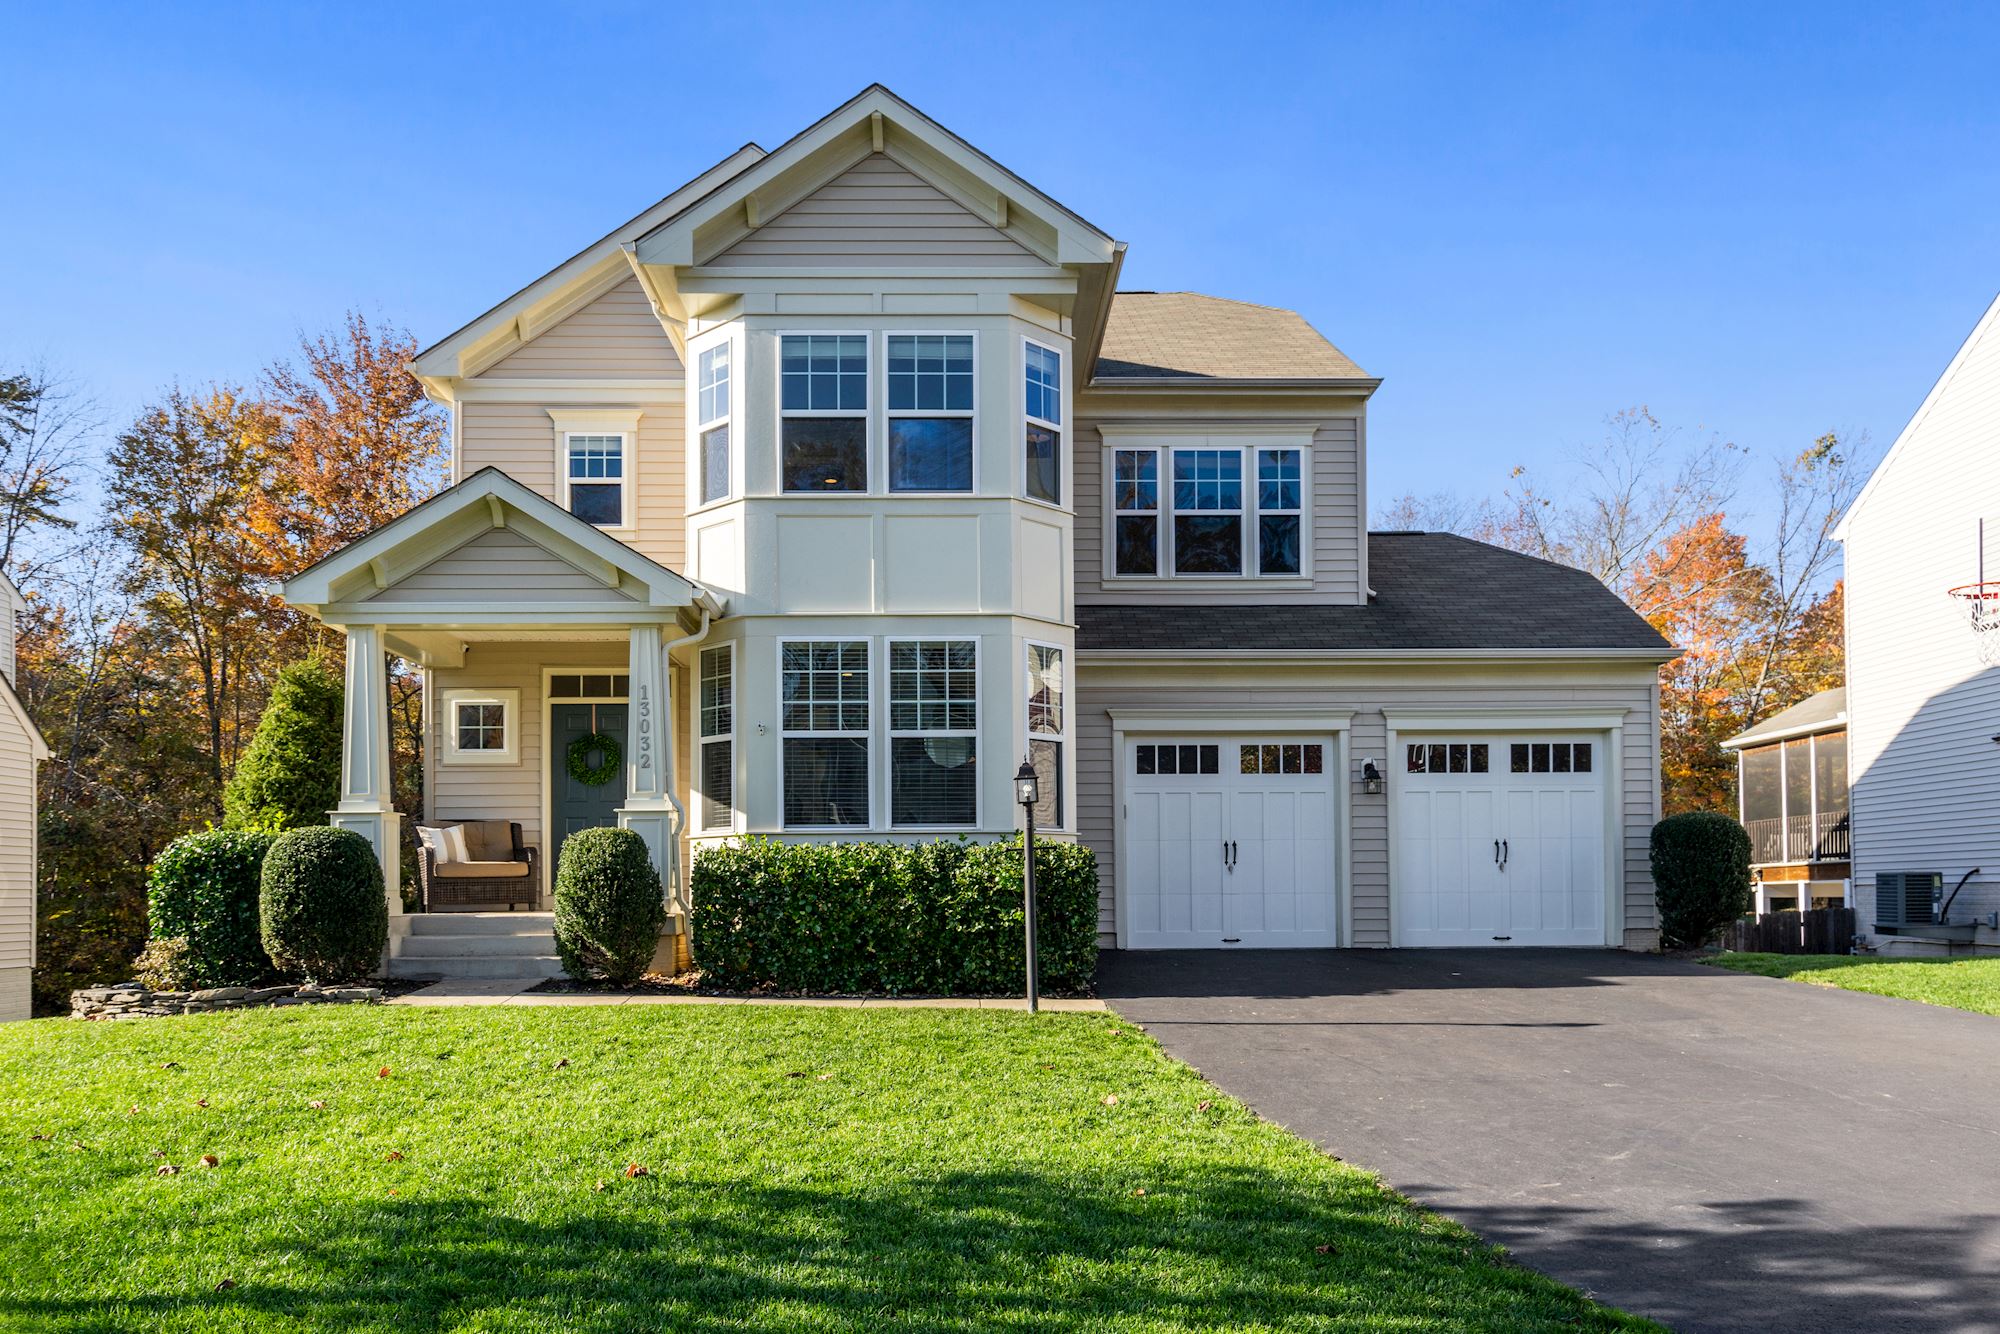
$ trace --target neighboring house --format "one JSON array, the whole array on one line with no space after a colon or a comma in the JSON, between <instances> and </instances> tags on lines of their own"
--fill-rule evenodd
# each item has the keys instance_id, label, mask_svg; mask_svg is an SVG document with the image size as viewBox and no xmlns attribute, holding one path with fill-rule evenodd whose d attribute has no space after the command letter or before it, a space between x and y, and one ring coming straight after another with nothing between
<instances>
[{"instance_id":1,"label":"neighboring house","mask_svg":"<svg viewBox=\"0 0 2000 1334\"><path fill-rule=\"evenodd\" d=\"M0 1021L27 1019L32 1011L32 971L37 961L36 914L38 822L37 763L49 758L47 747L16 692L15 618L22 607L22 596L6 575L0 575Z\"/></svg>"},{"instance_id":2,"label":"neighboring house","mask_svg":"<svg viewBox=\"0 0 2000 1334\"><path fill-rule=\"evenodd\" d=\"M1845 546L1846 651L1856 898L1863 933L1920 937L1956 936L1980 950L2000 947L1993 916L2000 908L2000 666L2000 561L2000 299L1985 312L1835 530ZM1935 918L1927 900L1949 901L1950 932L1925 929ZM1878 898L1879 876L1917 877L1891 880Z\"/></svg>"},{"instance_id":3,"label":"neighboring house","mask_svg":"<svg viewBox=\"0 0 2000 1334\"><path fill-rule=\"evenodd\" d=\"M1651 945L1657 940L1646 845L1659 806L1657 668L1674 650L1590 576L1449 535L1366 532L1367 402L1379 383L1291 311L1185 293L1117 292L1126 246L877 85L770 153L750 145L418 356L413 370L453 416L452 489L288 582L285 597L348 632L350 689L345 797L334 817L392 855L382 651L422 664L430 726L425 803L434 820L511 819L552 864L569 830L616 821L644 832L684 913L683 855L738 834L827 839L1001 836L1020 826L1009 782L1024 755L1042 775L1038 828L1100 854L1102 941L1119 946ZM579 781L566 749L606 729L622 736L624 773L602 786Z\"/></svg>"},{"instance_id":4,"label":"neighboring house","mask_svg":"<svg viewBox=\"0 0 2000 1334\"><path fill-rule=\"evenodd\" d=\"M1721 744L1738 755L1739 816L1750 837L1759 913L1846 905L1850 899L1850 831L1847 762L1846 690L1837 688L1817 693Z\"/></svg>"}]
</instances>

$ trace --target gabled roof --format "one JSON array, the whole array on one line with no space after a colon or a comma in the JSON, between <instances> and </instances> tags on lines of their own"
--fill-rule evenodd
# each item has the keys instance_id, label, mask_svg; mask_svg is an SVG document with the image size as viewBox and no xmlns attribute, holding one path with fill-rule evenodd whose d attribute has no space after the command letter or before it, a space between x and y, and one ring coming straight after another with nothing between
<instances>
[{"instance_id":1,"label":"gabled roof","mask_svg":"<svg viewBox=\"0 0 2000 1334\"><path fill-rule=\"evenodd\" d=\"M499 527L515 528L545 549L568 557L613 588L625 590L637 607L666 608L701 606L720 614L721 602L698 585L576 517L494 467L487 467L294 575L283 584L281 594L289 604L316 611L361 600L396 583L481 534ZM551 606L550 614L569 613L573 607Z\"/></svg>"},{"instance_id":2,"label":"gabled roof","mask_svg":"<svg viewBox=\"0 0 2000 1334\"><path fill-rule=\"evenodd\" d=\"M1368 381L1367 373L1294 311L1189 292L1119 291L1114 297L1101 350L1093 372L1095 382L1238 380L1309 380Z\"/></svg>"},{"instance_id":3,"label":"gabled roof","mask_svg":"<svg viewBox=\"0 0 2000 1334\"><path fill-rule=\"evenodd\" d=\"M1847 723L1845 687L1837 687L1816 694L1763 720L1745 731L1721 743L1723 749L1735 749L1788 738L1843 730Z\"/></svg>"},{"instance_id":4,"label":"gabled roof","mask_svg":"<svg viewBox=\"0 0 2000 1334\"><path fill-rule=\"evenodd\" d=\"M1083 651L1211 654L1232 651L1298 652L1400 652L1587 654L1597 652L1662 662L1678 652L1647 622L1589 573L1449 534L1414 532L1369 533L1369 575L1375 594L1365 605L1269 604L1206 609L1199 616L1178 605L1078 605L1077 647Z\"/></svg>"},{"instance_id":5,"label":"gabled roof","mask_svg":"<svg viewBox=\"0 0 2000 1334\"><path fill-rule=\"evenodd\" d=\"M1864 486L1834 529L1834 538L1843 541L1847 540L1849 526L1883 483L1883 479L1894 469L1919 429L1924 424L1971 353L1987 337L2000 337L2000 294L1997 294L1958 349L1951 361L1933 384L1920 406L1876 467Z\"/></svg>"}]
</instances>

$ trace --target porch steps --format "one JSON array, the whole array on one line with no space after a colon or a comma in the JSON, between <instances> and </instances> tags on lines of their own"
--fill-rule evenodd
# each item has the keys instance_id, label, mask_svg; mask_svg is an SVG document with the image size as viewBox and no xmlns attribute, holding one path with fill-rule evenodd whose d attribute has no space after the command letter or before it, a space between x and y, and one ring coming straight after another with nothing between
<instances>
[{"instance_id":1,"label":"porch steps","mask_svg":"<svg viewBox=\"0 0 2000 1334\"><path fill-rule=\"evenodd\" d=\"M421 913L403 919L403 930L392 937L388 972L391 977L457 979L557 978L564 975L554 944L552 913L545 912Z\"/></svg>"}]
</instances>

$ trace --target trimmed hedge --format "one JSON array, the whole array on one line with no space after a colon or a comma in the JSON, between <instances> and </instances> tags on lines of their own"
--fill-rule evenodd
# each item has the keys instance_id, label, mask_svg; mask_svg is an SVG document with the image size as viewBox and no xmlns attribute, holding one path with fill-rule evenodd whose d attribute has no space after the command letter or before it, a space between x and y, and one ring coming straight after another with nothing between
<instances>
[{"instance_id":1,"label":"trimmed hedge","mask_svg":"<svg viewBox=\"0 0 2000 1334\"><path fill-rule=\"evenodd\" d=\"M232 828L264 828L279 830L327 824L328 813L338 803L343 729L344 684L340 671L321 653L281 669L268 704L224 794L225 825Z\"/></svg>"},{"instance_id":2,"label":"trimmed hedge","mask_svg":"<svg viewBox=\"0 0 2000 1334\"><path fill-rule=\"evenodd\" d=\"M601 976L622 987L637 982L653 959L666 918L661 881L642 837L628 828L598 827L580 831L563 840L554 897L554 932L557 950L566 972L577 978Z\"/></svg>"},{"instance_id":3,"label":"trimmed hedge","mask_svg":"<svg viewBox=\"0 0 2000 1334\"><path fill-rule=\"evenodd\" d=\"M1649 847L1663 945L1668 948L1698 948L1709 944L1724 927L1752 910L1754 903L1750 839L1741 823L1727 815L1713 812L1689 812L1667 817L1654 826Z\"/></svg>"},{"instance_id":4,"label":"trimmed hedge","mask_svg":"<svg viewBox=\"0 0 2000 1334\"><path fill-rule=\"evenodd\" d=\"M1003 842L940 841L924 843L780 843L757 837L709 849L696 858L691 877L694 962L714 983L824 993L1019 994L1025 981L1021 842L1018 836ZM1089 987L1097 964L1097 873L1093 852L1079 844L1036 842L1039 971L1043 988L1059 992L1081 992Z\"/></svg>"},{"instance_id":5,"label":"trimmed hedge","mask_svg":"<svg viewBox=\"0 0 2000 1334\"><path fill-rule=\"evenodd\" d=\"M262 865L273 842L273 835L263 831L210 829L180 837L159 854L148 871L149 935L155 939L179 938L187 942L181 963L191 984L197 988L253 985L270 977L274 970L260 937L260 881Z\"/></svg>"},{"instance_id":6,"label":"trimmed hedge","mask_svg":"<svg viewBox=\"0 0 2000 1334\"><path fill-rule=\"evenodd\" d=\"M380 865L368 840L350 830L322 826L292 830L277 836L264 863L262 882L262 935L265 948L280 969L320 983L357 980L375 974L387 943L387 907Z\"/></svg>"}]
</instances>

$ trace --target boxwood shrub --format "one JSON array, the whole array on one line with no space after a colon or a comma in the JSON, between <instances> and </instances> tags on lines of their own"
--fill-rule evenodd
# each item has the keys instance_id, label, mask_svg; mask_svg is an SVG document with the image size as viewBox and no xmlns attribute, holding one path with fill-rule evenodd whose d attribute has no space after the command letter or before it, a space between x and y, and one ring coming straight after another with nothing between
<instances>
[{"instance_id":1,"label":"boxwood shrub","mask_svg":"<svg viewBox=\"0 0 2000 1334\"><path fill-rule=\"evenodd\" d=\"M653 958L666 920L661 882L642 836L626 828L601 827L582 830L563 840L554 895L554 936L565 971L577 978L602 977L620 986L637 982Z\"/></svg>"},{"instance_id":2,"label":"boxwood shrub","mask_svg":"<svg viewBox=\"0 0 2000 1334\"><path fill-rule=\"evenodd\" d=\"M322 826L291 830L277 836L265 860L262 881L262 936L265 949L280 969L321 983L365 978L377 970L387 942L387 908L380 866L370 842L353 831Z\"/></svg>"},{"instance_id":3,"label":"boxwood shrub","mask_svg":"<svg viewBox=\"0 0 2000 1334\"><path fill-rule=\"evenodd\" d=\"M694 965L721 985L828 993L947 994L1020 994L1024 980L1022 851L1019 837L999 842L942 841L908 844L874 842L789 844L754 838L705 850L695 860L691 880ZM1087 990L1097 961L1097 875L1093 852L1079 844L1036 843L1040 985L1054 993Z\"/></svg>"},{"instance_id":4,"label":"boxwood shrub","mask_svg":"<svg viewBox=\"0 0 2000 1334\"><path fill-rule=\"evenodd\" d=\"M149 935L156 940L178 938L185 941L181 964L189 984L197 988L252 985L269 977L274 970L260 937L260 879L262 865L274 839L270 832L212 829L181 836L158 855L148 873Z\"/></svg>"},{"instance_id":5,"label":"boxwood shrub","mask_svg":"<svg viewBox=\"0 0 2000 1334\"><path fill-rule=\"evenodd\" d=\"M1668 948L1697 948L1709 944L1725 926L1751 910L1754 903L1750 840L1741 823L1727 815L1713 812L1690 812L1670 816L1656 824L1651 835L1650 858L1663 945Z\"/></svg>"}]
</instances>

